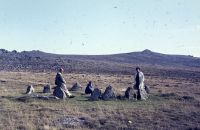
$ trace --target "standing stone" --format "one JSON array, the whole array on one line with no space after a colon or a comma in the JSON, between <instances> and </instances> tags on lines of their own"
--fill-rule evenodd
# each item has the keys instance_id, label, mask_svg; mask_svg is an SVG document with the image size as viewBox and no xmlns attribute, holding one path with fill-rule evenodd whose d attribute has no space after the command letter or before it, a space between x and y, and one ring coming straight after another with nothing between
<instances>
[{"instance_id":1,"label":"standing stone","mask_svg":"<svg viewBox=\"0 0 200 130\"><path fill-rule=\"evenodd\" d=\"M95 101L99 100L101 95L101 90L97 88L95 88L91 95L90 100Z\"/></svg>"},{"instance_id":2,"label":"standing stone","mask_svg":"<svg viewBox=\"0 0 200 130\"><path fill-rule=\"evenodd\" d=\"M59 87L55 87L53 93L54 96L60 99L66 99L66 93Z\"/></svg>"},{"instance_id":3,"label":"standing stone","mask_svg":"<svg viewBox=\"0 0 200 130\"><path fill-rule=\"evenodd\" d=\"M115 99L116 98L115 94L112 89L112 86L108 86L102 96L103 101L104 100L108 100Z\"/></svg>"},{"instance_id":4,"label":"standing stone","mask_svg":"<svg viewBox=\"0 0 200 130\"><path fill-rule=\"evenodd\" d=\"M32 94L34 91L34 89L32 85L29 85L27 88L26 94Z\"/></svg>"},{"instance_id":5,"label":"standing stone","mask_svg":"<svg viewBox=\"0 0 200 130\"><path fill-rule=\"evenodd\" d=\"M44 85L43 93L51 93L51 86L50 85L46 85L45 87Z\"/></svg>"},{"instance_id":6,"label":"standing stone","mask_svg":"<svg viewBox=\"0 0 200 130\"><path fill-rule=\"evenodd\" d=\"M145 84L145 89L147 94L151 93L150 92L150 87L146 85Z\"/></svg>"},{"instance_id":7,"label":"standing stone","mask_svg":"<svg viewBox=\"0 0 200 130\"><path fill-rule=\"evenodd\" d=\"M137 90L133 89L132 87L128 87L126 91L125 92L125 98L129 99L130 100L137 100Z\"/></svg>"},{"instance_id":8,"label":"standing stone","mask_svg":"<svg viewBox=\"0 0 200 130\"><path fill-rule=\"evenodd\" d=\"M70 90L71 91L78 91L82 89L81 85L79 83L75 83Z\"/></svg>"},{"instance_id":9,"label":"standing stone","mask_svg":"<svg viewBox=\"0 0 200 130\"><path fill-rule=\"evenodd\" d=\"M147 100L148 96L148 95L145 89L144 88L139 90L140 96L140 100Z\"/></svg>"}]
</instances>

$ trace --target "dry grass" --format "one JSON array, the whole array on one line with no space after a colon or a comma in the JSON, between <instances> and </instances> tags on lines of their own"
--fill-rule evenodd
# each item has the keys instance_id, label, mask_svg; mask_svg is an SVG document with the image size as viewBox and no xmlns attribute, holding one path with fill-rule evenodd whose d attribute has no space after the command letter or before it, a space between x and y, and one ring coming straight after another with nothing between
<instances>
[{"instance_id":1,"label":"dry grass","mask_svg":"<svg viewBox=\"0 0 200 130\"><path fill-rule=\"evenodd\" d=\"M138 101L136 102L123 100L109 101L94 101L96 102L87 101L87 96L75 92L76 98L63 101L64 100L47 100L31 99L26 102L21 102L16 98L23 96L26 90L26 85L32 84L36 89L36 93L41 94L44 85L49 83L49 84L54 85L54 81L55 73L42 73L20 72L2 72L0 74L0 129L6 129L10 130L19 129L42 129L46 130L51 129L96 129L157 129L161 130L168 129L181 129L200 128L200 95L199 82L194 82L190 79L150 76L146 76L146 83L151 86L151 93L149 101ZM122 89L129 87L132 83L132 79L131 75L116 75L102 74L98 75L94 74L79 74L72 73L64 75L67 82L67 86L70 87L77 81L83 86L85 86L89 80L94 81L94 86L104 90L109 84L113 86L116 93L118 94L122 94ZM83 117L87 119L85 124L75 127L71 127L54 123L59 119L64 117ZM184 99L183 96L193 97L192 98Z\"/></svg>"}]
</instances>

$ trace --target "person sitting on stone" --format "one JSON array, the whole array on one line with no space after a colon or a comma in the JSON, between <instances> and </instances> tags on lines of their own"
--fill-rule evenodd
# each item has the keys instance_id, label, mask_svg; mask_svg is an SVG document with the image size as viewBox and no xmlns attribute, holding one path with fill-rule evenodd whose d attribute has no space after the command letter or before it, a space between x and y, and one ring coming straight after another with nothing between
<instances>
[{"instance_id":1,"label":"person sitting on stone","mask_svg":"<svg viewBox=\"0 0 200 130\"><path fill-rule=\"evenodd\" d=\"M66 94L69 98L71 98L76 97L72 95L68 90L66 86L66 82L62 75L63 71L64 71L63 68L60 68L58 73L57 74L55 78L55 85L56 83L57 87L60 87Z\"/></svg>"},{"instance_id":2,"label":"person sitting on stone","mask_svg":"<svg viewBox=\"0 0 200 130\"><path fill-rule=\"evenodd\" d=\"M93 85L92 87L92 82L90 80L86 87L85 92L85 94L91 94L94 90Z\"/></svg>"},{"instance_id":3,"label":"person sitting on stone","mask_svg":"<svg viewBox=\"0 0 200 130\"><path fill-rule=\"evenodd\" d=\"M138 90L137 91L137 99L142 100L146 100L147 98L147 94L145 90L144 83L145 78L144 80L144 74L143 73L138 66L137 68L136 66L136 73L134 79L135 83L134 84L134 89Z\"/></svg>"}]
</instances>

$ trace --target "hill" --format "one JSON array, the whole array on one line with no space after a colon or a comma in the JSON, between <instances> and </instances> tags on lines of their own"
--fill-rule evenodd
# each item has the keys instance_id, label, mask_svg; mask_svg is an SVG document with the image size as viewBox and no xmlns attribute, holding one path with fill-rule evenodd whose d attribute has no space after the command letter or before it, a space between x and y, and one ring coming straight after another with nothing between
<instances>
[{"instance_id":1,"label":"hill","mask_svg":"<svg viewBox=\"0 0 200 130\"><path fill-rule=\"evenodd\" d=\"M154 71L155 67L157 70L165 68L176 69L182 69L199 70L200 66L200 58L195 57L191 56L177 55L170 55L153 52L149 50L145 50L141 52L136 52L120 54L106 55L66 55L52 54L39 51L22 51L24 52L11 51L11 52L4 49L0 49L0 69L8 71L28 71L41 72L56 71L59 67L63 67L67 72L77 72L82 73L86 72L91 73L116 73L131 74L135 68L135 66L141 66L144 71Z\"/></svg>"}]
</instances>

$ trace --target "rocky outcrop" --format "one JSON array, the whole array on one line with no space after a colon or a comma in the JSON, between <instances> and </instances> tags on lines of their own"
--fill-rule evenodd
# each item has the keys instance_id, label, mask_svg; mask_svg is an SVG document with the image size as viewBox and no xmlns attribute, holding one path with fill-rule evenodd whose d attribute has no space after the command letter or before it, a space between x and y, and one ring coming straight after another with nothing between
<instances>
[{"instance_id":1,"label":"rocky outcrop","mask_svg":"<svg viewBox=\"0 0 200 130\"><path fill-rule=\"evenodd\" d=\"M148 95L150 92L150 86L145 85L145 90Z\"/></svg>"},{"instance_id":2,"label":"rocky outcrop","mask_svg":"<svg viewBox=\"0 0 200 130\"><path fill-rule=\"evenodd\" d=\"M70 90L71 91L79 91L83 88L82 87L79 83L75 83Z\"/></svg>"},{"instance_id":3,"label":"rocky outcrop","mask_svg":"<svg viewBox=\"0 0 200 130\"><path fill-rule=\"evenodd\" d=\"M108 86L102 96L103 101L104 100L109 100L117 98L116 97L114 92L112 88L112 86Z\"/></svg>"},{"instance_id":4,"label":"rocky outcrop","mask_svg":"<svg viewBox=\"0 0 200 130\"><path fill-rule=\"evenodd\" d=\"M60 99L66 99L66 97L67 97L65 92L59 87L55 87L53 93L54 96Z\"/></svg>"},{"instance_id":5,"label":"rocky outcrop","mask_svg":"<svg viewBox=\"0 0 200 130\"><path fill-rule=\"evenodd\" d=\"M51 93L51 86L50 85L46 85L45 87L44 85L43 92L44 93Z\"/></svg>"},{"instance_id":6,"label":"rocky outcrop","mask_svg":"<svg viewBox=\"0 0 200 130\"><path fill-rule=\"evenodd\" d=\"M97 88L95 88L90 97L90 100L95 101L99 100L101 96L101 90Z\"/></svg>"},{"instance_id":7,"label":"rocky outcrop","mask_svg":"<svg viewBox=\"0 0 200 130\"><path fill-rule=\"evenodd\" d=\"M132 87L128 87L126 91L125 90L125 94L124 97L130 100L137 100L137 90L133 89Z\"/></svg>"}]
</instances>

